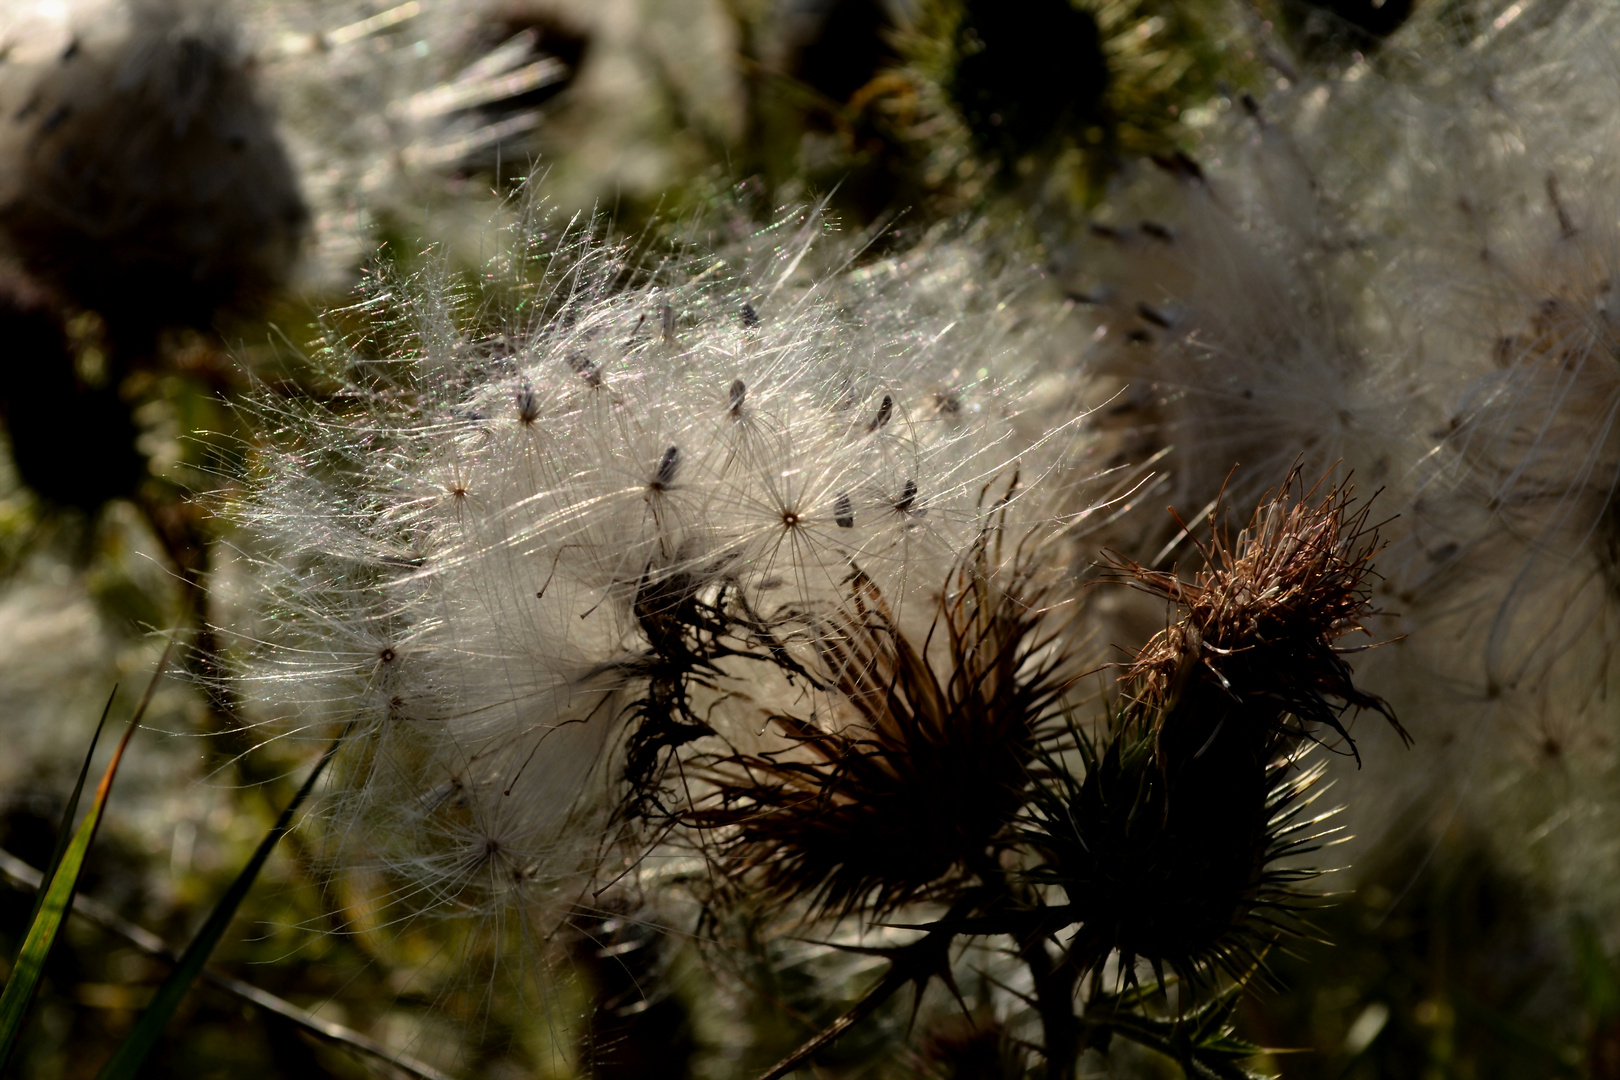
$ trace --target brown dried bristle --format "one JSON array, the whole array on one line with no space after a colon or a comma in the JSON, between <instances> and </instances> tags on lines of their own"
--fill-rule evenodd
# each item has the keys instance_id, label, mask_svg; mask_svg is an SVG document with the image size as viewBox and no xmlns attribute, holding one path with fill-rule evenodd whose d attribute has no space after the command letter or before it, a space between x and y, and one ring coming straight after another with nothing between
<instances>
[{"instance_id":1,"label":"brown dried bristle","mask_svg":"<svg viewBox=\"0 0 1620 1080\"><path fill-rule=\"evenodd\" d=\"M1307 735L1311 724L1330 728L1356 752L1341 717L1350 708L1380 712L1407 743L1411 740L1384 701L1358 689L1335 642L1352 632L1365 632L1362 620L1370 614L1372 560L1382 546L1376 528L1368 525L1370 504L1355 508L1350 485L1333 486L1313 507L1314 488L1291 500L1288 491L1301 486L1297 465L1279 490L1262 499L1246 527L1234 538L1212 518L1208 547L1199 546L1206 565L1191 581L1114 556L1113 568L1138 588L1178 604L1183 617L1151 640L1125 670L1126 711L1149 719L1157 727L1161 758L1178 745L1196 751L1235 709L1240 722L1262 743L1279 734Z\"/></svg>"},{"instance_id":2,"label":"brown dried bristle","mask_svg":"<svg viewBox=\"0 0 1620 1080\"><path fill-rule=\"evenodd\" d=\"M982 538L945 583L927 640L909 641L874 583L857 569L850 577L845 605L816 623L817 674L845 722L835 730L793 715L772 718L796 746L775 753L731 755L710 761L704 772L716 791L690 818L693 825L718 831L718 854L725 868L779 897L812 898L812 909L837 916L860 908L881 913L913 901L946 897L994 857L993 846L1017 815L1030 780L1030 766L1066 692L1077 678L1068 608L1047 605L1047 590L1035 582L1035 552L1022 552L997 574L990 549L1000 547L1000 525ZM938 634L946 646L929 657Z\"/></svg>"}]
</instances>

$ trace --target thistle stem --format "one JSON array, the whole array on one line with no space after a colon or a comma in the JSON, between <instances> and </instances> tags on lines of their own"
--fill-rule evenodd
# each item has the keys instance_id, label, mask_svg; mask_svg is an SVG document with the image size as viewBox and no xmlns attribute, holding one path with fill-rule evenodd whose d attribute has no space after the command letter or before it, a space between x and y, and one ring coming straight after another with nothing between
<instances>
[{"instance_id":1,"label":"thistle stem","mask_svg":"<svg viewBox=\"0 0 1620 1080\"><path fill-rule=\"evenodd\" d=\"M901 970L900 964L895 964L881 981L848 1011L760 1076L759 1080L779 1080L823 1048L829 1045L851 1027L870 1015L902 986L913 979L914 975Z\"/></svg>"},{"instance_id":2,"label":"thistle stem","mask_svg":"<svg viewBox=\"0 0 1620 1080\"><path fill-rule=\"evenodd\" d=\"M1035 937L1020 941L1019 954L1032 974L1037 1010L1041 1019L1046 1065L1045 1080L1075 1080L1078 1058L1082 1047L1081 1024L1073 1009L1078 972L1062 953L1055 961L1042 938Z\"/></svg>"}]
</instances>

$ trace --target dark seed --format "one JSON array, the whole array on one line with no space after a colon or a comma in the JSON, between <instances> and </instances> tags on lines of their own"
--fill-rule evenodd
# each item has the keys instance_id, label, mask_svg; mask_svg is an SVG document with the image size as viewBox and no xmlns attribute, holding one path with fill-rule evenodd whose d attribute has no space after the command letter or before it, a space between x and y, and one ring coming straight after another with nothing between
<instances>
[{"instance_id":1,"label":"dark seed","mask_svg":"<svg viewBox=\"0 0 1620 1080\"><path fill-rule=\"evenodd\" d=\"M741 379L737 379L730 385L729 396L729 412L733 415L739 415L746 396L746 385Z\"/></svg>"},{"instance_id":2,"label":"dark seed","mask_svg":"<svg viewBox=\"0 0 1620 1080\"><path fill-rule=\"evenodd\" d=\"M1173 324L1173 319L1168 315L1151 306L1144 302L1138 302L1136 306L1137 314L1146 321L1165 329L1169 329Z\"/></svg>"},{"instance_id":3,"label":"dark seed","mask_svg":"<svg viewBox=\"0 0 1620 1080\"><path fill-rule=\"evenodd\" d=\"M836 499L834 508L836 525L841 528L852 528L854 524L854 517L851 501L847 493L840 493Z\"/></svg>"},{"instance_id":4,"label":"dark seed","mask_svg":"<svg viewBox=\"0 0 1620 1080\"><path fill-rule=\"evenodd\" d=\"M58 106L41 124L41 130L46 133L50 133L58 127L71 115L72 109L71 105L65 103Z\"/></svg>"},{"instance_id":5,"label":"dark seed","mask_svg":"<svg viewBox=\"0 0 1620 1080\"><path fill-rule=\"evenodd\" d=\"M538 418L540 410L538 399L530 385L525 384L516 396L519 420L525 424L533 424Z\"/></svg>"},{"instance_id":6,"label":"dark seed","mask_svg":"<svg viewBox=\"0 0 1620 1080\"><path fill-rule=\"evenodd\" d=\"M567 358L567 362L571 369L578 374L592 387L599 387L602 381L600 367L582 354L575 354Z\"/></svg>"},{"instance_id":7,"label":"dark seed","mask_svg":"<svg viewBox=\"0 0 1620 1080\"><path fill-rule=\"evenodd\" d=\"M680 450L675 446L670 446L665 451L659 463L653 480L649 486L656 491L665 491L673 484L679 468Z\"/></svg>"},{"instance_id":8,"label":"dark seed","mask_svg":"<svg viewBox=\"0 0 1620 1080\"><path fill-rule=\"evenodd\" d=\"M883 398L877 413L868 426L868 432L874 432L885 426L891 418L893 407L892 396L886 394Z\"/></svg>"},{"instance_id":9,"label":"dark seed","mask_svg":"<svg viewBox=\"0 0 1620 1080\"><path fill-rule=\"evenodd\" d=\"M1566 209L1561 198L1557 177L1552 173L1548 173L1545 182L1546 192L1559 222L1562 239L1571 239L1577 234L1578 230Z\"/></svg>"}]
</instances>

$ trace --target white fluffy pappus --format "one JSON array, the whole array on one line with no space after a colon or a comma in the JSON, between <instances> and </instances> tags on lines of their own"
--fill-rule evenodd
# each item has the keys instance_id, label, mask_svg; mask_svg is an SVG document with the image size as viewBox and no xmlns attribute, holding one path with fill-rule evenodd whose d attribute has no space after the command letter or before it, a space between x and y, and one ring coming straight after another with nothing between
<instances>
[{"instance_id":1,"label":"white fluffy pappus","mask_svg":"<svg viewBox=\"0 0 1620 1080\"><path fill-rule=\"evenodd\" d=\"M278 730L347 730L329 794L328 825L336 864L384 871L406 912L562 914L582 906L644 848L622 828L630 811L650 807L672 752L713 732L736 744L759 738L760 718L813 692L763 656L807 648L817 614L843 602L857 567L901 620L925 626L958 561L976 540L1014 471L1022 480L1008 519L1063 523L1087 515L1072 458L1083 447L1073 418L1032 440L1021 433L1019 387L1030 384L1028 339L1042 326L1010 303L1007 278L974 266L971 248L945 243L854 269L827 265L824 221L812 210L722 242L712 252L617 243L598 225L552 221L535 208L510 231L474 286L434 264L414 276L375 274L362 301L334 315L322 367L335 389L319 400L259 395L260 441L232 513L250 536L267 602L241 675Z\"/></svg>"},{"instance_id":2,"label":"white fluffy pappus","mask_svg":"<svg viewBox=\"0 0 1620 1080\"><path fill-rule=\"evenodd\" d=\"M1119 396L1103 414L1117 460L1159 461L1168 479L1167 500L1187 523L1198 521L1221 501L1228 507L1249 507L1298 461L1308 476L1323 476L1336 465L1367 491L1401 485L1406 464L1422 454L1412 437L1421 405L1404 364L1381 348L1388 321L1360 301L1384 254L1360 235L1336 188L1326 185L1292 133L1303 89L1262 106L1247 98L1230 103L1234 114L1207 130L1198 160L1179 156L1135 172L1070 245L1066 277L1097 342L1097 370L1117 381ZM1171 521L1139 519L1148 536L1126 542L1151 560L1163 559L1180 537L1167 531Z\"/></svg>"},{"instance_id":3,"label":"white fluffy pappus","mask_svg":"<svg viewBox=\"0 0 1620 1080\"><path fill-rule=\"evenodd\" d=\"M1620 639L1620 502L1620 161L1615 154L1620 58L1613 50L1615 14L1607 4L1506 4L1489 12L1475 41L1442 54L1430 113L1406 112L1410 127L1429 136L1414 139L1408 170L1426 181L1410 187L1405 238L1413 255L1400 289L1421 319L1409 345L1442 412L1420 482L1404 510L1409 540L1386 565L1410 630L1408 646L1448 689L1429 703L1437 735L1459 766L1441 805L1463 811L1516 866L1531 869L1561 901L1608 918L1620 893L1620 850L1612 843L1620 808L1612 793L1620 746L1613 704L1618 685L1612 659Z\"/></svg>"}]
</instances>

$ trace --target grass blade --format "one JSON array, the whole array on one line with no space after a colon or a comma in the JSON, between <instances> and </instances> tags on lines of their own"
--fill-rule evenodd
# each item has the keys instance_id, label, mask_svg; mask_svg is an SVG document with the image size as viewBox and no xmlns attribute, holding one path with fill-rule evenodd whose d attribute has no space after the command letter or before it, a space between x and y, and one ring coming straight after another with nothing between
<instances>
[{"instance_id":1,"label":"grass blade","mask_svg":"<svg viewBox=\"0 0 1620 1080\"><path fill-rule=\"evenodd\" d=\"M52 881L69 844L79 802L95 751L117 692L116 684L105 705L85 758L73 792L66 806L53 849L48 861L42 869L42 882L48 883ZM37 889L28 922L32 925L44 901L47 891L44 887Z\"/></svg>"},{"instance_id":2,"label":"grass blade","mask_svg":"<svg viewBox=\"0 0 1620 1080\"><path fill-rule=\"evenodd\" d=\"M36 914L29 927L10 978L0 996L0 1071L8 1062L26 1018L47 958L70 909L85 859L101 819L122 757L146 710L168 660L171 644L160 660L147 689L98 785L96 795L79 827L65 847L47 887L42 890Z\"/></svg>"},{"instance_id":3,"label":"grass blade","mask_svg":"<svg viewBox=\"0 0 1620 1080\"><path fill-rule=\"evenodd\" d=\"M395 1067L414 1080L453 1080L433 1067L360 1032L318 1017L285 1000L242 981L205 968L201 975L202 979L250 1004L288 1020L313 1036L356 1052L372 1056ZM81 892L73 898L72 912L149 955L171 965L178 960L179 951L172 949L157 935L123 919L110 909ZM0 848L0 872L14 887L38 893L42 882L39 870Z\"/></svg>"},{"instance_id":4,"label":"grass blade","mask_svg":"<svg viewBox=\"0 0 1620 1080\"><path fill-rule=\"evenodd\" d=\"M298 807L304 802L327 765L341 746L347 733L347 729L330 746L238 876L217 904L131 1031L98 1074L98 1080L132 1080L217 945L275 846L289 830Z\"/></svg>"}]
</instances>

